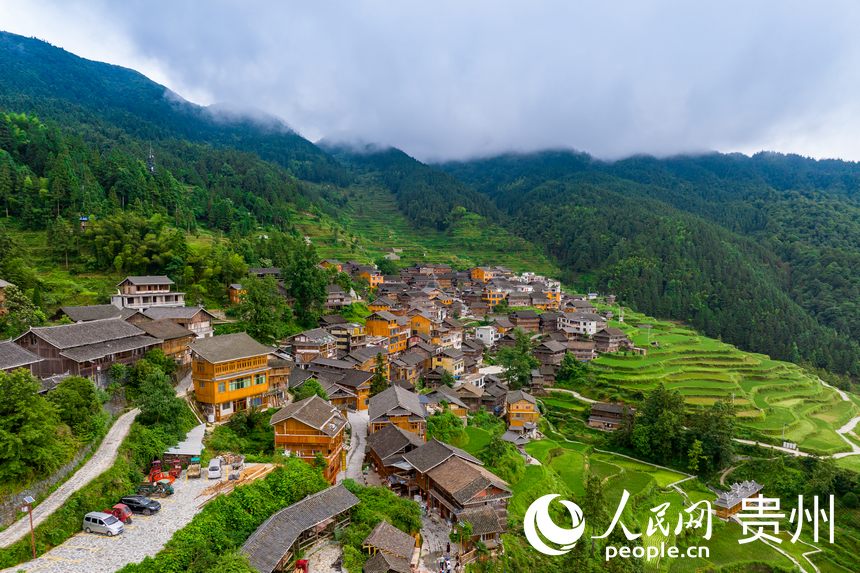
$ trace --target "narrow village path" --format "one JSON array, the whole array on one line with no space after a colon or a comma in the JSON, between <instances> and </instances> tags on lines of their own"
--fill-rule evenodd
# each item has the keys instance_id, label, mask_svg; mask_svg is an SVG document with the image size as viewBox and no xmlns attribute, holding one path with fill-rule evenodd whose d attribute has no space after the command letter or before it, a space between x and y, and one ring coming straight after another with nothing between
<instances>
[{"instance_id":1,"label":"narrow village path","mask_svg":"<svg viewBox=\"0 0 860 573\"><path fill-rule=\"evenodd\" d=\"M547 390L550 392L557 392L566 393L572 395L577 399L581 401L586 403L591 404L597 403L597 400L591 399L586 397L575 391L566 389L558 388L548 388Z\"/></svg>"},{"instance_id":2,"label":"narrow village path","mask_svg":"<svg viewBox=\"0 0 860 573\"><path fill-rule=\"evenodd\" d=\"M37 526L68 500L71 495L82 488L113 465L116 458L118 448L127 435L134 420L139 412L137 408L120 416L114 423L97 450L85 464L56 490L33 509L33 526ZM7 547L23 537L29 533L29 517L22 513L23 517L11 525L0 533L0 547Z\"/></svg>"},{"instance_id":3,"label":"narrow village path","mask_svg":"<svg viewBox=\"0 0 860 573\"><path fill-rule=\"evenodd\" d=\"M348 412L348 418L351 429L350 445L347 457L346 477L364 483L362 468L367 440L367 436L369 420L368 411Z\"/></svg>"},{"instance_id":4,"label":"narrow village path","mask_svg":"<svg viewBox=\"0 0 860 573\"><path fill-rule=\"evenodd\" d=\"M127 436L139 410L136 408L121 415L113 424L97 450L83 466L57 489L33 509L33 526L36 527L60 507L75 493L111 467L115 462L119 446ZM24 513L21 518L0 533L0 547L7 547L20 539L29 533L29 517ZM190 372L176 387L177 396L184 398L190 387L191 377Z\"/></svg>"}]
</instances>

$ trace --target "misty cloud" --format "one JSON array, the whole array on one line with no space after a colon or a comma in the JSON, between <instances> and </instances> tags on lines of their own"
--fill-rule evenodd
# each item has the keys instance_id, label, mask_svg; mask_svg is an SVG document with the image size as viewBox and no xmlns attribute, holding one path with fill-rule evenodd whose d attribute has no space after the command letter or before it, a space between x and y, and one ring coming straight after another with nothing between
<instances>
[{"instance_id":1,"label":"misty cloud","mask_svg":"<svg viewBox=\"0 0 860 573\"><path fill-rule=\"evenodd\" d=\"M764 148L859 160L860 89L860 5L852 2L724 1L701 3L662 0L647 2L373 2L158 2L24 2L7 2L0 28L40 37L86 57L134 67L195 102L256 110L277 116L308 138L393 145L425 160L448 159L554 147L577 148L608 159L636 153L668 154L712 150L752 152Z\"/></svg>"}]
</instances>

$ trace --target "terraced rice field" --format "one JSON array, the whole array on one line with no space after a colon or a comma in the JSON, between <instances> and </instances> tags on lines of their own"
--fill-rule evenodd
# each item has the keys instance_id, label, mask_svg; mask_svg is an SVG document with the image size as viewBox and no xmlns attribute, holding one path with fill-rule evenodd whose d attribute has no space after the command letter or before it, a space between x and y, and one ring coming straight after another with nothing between
<instances>
[{"instance_id":1,"label":"terraced rice field","mask_svg":"<svg viewBox=\"0 0 860 573\"><path fill-rule=\"evenodd\" d=\"M835 391L822 385L819 380L794 364L773 360L765 355L743 352L731 345L699 335L694 331L672 323L659 321L625 309L626 322L611 324L626 331L637 347L647 348L647 356L619 353L604 355L591 363L599 382L617 390L622 396L634 401L661 383L681 393L689 407L707 406L724 399L733 401L743 428L753 437L777 443L783 439L797 443L802 450L822 454L829 454L849 450L846 444L834 431L860 412L855 402L842 400ZM596 393L595 389L584 388L582 393Z\"/></svg>"}]
</instances>

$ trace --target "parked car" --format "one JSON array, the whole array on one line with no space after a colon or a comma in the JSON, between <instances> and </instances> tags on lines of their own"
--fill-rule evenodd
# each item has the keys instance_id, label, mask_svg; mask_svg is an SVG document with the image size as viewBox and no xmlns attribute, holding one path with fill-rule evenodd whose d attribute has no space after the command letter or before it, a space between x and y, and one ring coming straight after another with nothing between
<instances>
[{"instance_id":1,"label":"parked car","mask_svg":"<svg viewBox=\"0 0 860 573\"><path fill-rule=\"evenodd\" d=\"M120 502L128 506L129 509L134 513L140 513L144 515L150 515L159 511L162 508L160 502L151 499L145 496L139 495L132 495L121 498Z\"/></svg>"},{"instance_id":2,"label":"parked car","mask_svg":"<svg viewBox=\"0 0 860 573\"><path fill-rule=\"evenodd\" d=\"M110 514L102 512L88 512L84 518L82 527L85 532L90 533L100 533L109 536L120 535L124 530L124 526L122 522L114 516Z\"/></svg>"},{"instance_id":3,"label":"parked car","mask_svg":"<svg viewBox=\"0 0 860 573\"><path fill-rule=\"evenodd\" d=\"M207 471L207 475L209 479L221 479L222 477L221 459L217 457L210 460Z\"/></svg>"}]
</instances>

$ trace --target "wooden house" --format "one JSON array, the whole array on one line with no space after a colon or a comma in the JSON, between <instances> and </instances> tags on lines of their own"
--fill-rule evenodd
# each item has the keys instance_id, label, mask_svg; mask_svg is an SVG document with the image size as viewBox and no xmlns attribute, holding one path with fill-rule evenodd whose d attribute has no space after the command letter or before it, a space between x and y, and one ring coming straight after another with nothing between
<instances>
[{"instance_id":1,"label":"wooden house","mask_svg":"<svg viewBox=\"0 0 860 573\"><path fill-rule=\"evenodd\" d=\"M111 297L111 303L120 308L133 308L141 310L156 307L185 307L184 292L172 292L171 288L175 283L166 276L129 276L117 284L117 293Z\"/></svg>"},{"instance_id":2,"label":"wooden house","mask_svg":"<svg viewBox=\"0 0 860 573\"><path fill-rule=\"evenodd\" d=\"M493 268L487 267L476 267L470 270L470 276L472 280L478 282L487 283L495 277L495 272Z\"/></svg>"},{"instance_id":3,"label":"wooden house","mask_svg":"<svg viewBox=\"0 0 860 573\"><path fill-rule=\"evenodd\" d=\"M590 407L590 413L588 421L588 425L593 428L604 430L615 430L623 425L627 419L631 418L635 413L635 409L624 404L604 403L593 403Z\"/></svg>"},{"instance_id":4,"label":"wooden house","mask_svg":"<svg viewBox=\"0 0 860 573\"><path fill-rule=\"evenodd\" d=\"M366 346L366 333L365 326L359 323L351 322L345 322L327 326L326 330L334 336L336 340L336 348L338 352L348 353L356 349Z\"/></svg>"},{"instance_id":5,"label":"wooden house","mask_svg":"<svg viewBox=\"0 0 860 573\"><path fill-rule=\"evenodd\" d=\"M534 310L518 310L509 313L509 318L514 327L519 328L526 332L537 333L540 329L540 317Z\"/></svg>"},{"instance_id":6,"label":"wooden house","mask_svg":"<svg viewBox=\"0 0 860 573\"><path fill-rule=\"evenodd\" d=\"M533 353L542 365L551 365L556 366L560 365L568 348L568 344L554 340L546 340L535 347Z\"/></svg>"},{"instance_id":7,"label":"wooden house","mask_svg":"<svg viewBox=\"0 0 860 573\"><path fill-rule=\"evenodd\" d=\"M210 421L219 421L228 418L236 412L252 408L262 408L274 403L270 393L269 378L270 369L268 363L269 356L275 350L257 342L244 332L199 339L191 345L192 359L192 378L196 400L202 407Z\"/></svg>"},{"instance_id":8,"label":"wooden house","mask_svg":"<svg viewBox=\"0 0 860 573\"><path fill-rule=\"evenodd\" d=\"M241 302L243 297L247 294L247 290L239 283L233 283L228 286L227 291L229 303L232 305L237 305Z\"/></svg>"},{"instance_id":9,"label":"wooden house","mask_svg":"<svg viewBox=\"0 0 860 573\"><path fill-rule=\"evenodd\" d=\"M387 350L388 354L396 354L406 350L407 346L407 341L410 331L409 323L407 318L397 316L387 311L379 311L372 314L366 318L365 327L368 335L385 337L387 340Z\"/></svg>"},{"instance_id":10,"label":"wooden house","mask_svg":"<svg viewBox=\"0 0 860 573\"><path fill-rule=\"evenodd\" d=\"M723 519L728 519L739 512L743 509L743 501L754 497L761 494L764 486L754 481L745 481L738 483L734 483L731 487L729 491L721 492L713 504L714 505L717 516ZM778 508L772 507L771 509L775 510Z\"/></svg>"},{"instance_id":11,"label":"wooden house","mask_svg":"<svg viewBox=\"0 0 860 573\"><path fill-rule=\"evenodd\" d=\"M316 395L303 400L289 404L281 409L271 417L270 423L274 428L274 436L275 450L291 456L296 456L313 466L319 456L327 463L323 473L328 482L334 484L338 474L344 469L346 453L344 446L343 434L347 421L344 415L334 406Z\"/></svg>"},{"instance_id":12,"label":"wooden house","mask_svg":"<svg viewBox=\"0 0 860 573\"><path fill-rule=\"evenodd\" d=\"M421 396L422 402L425 403L427 410L432 413L444 411L446 409L462 420L465 426L470 408L458 395L455 390L444 385L442 385L429 393Z\"/></svg>"},{"instance_id":13,"label":"wooden house","mask_svg":"<svg viewBox=\"0 0 860 573\"><path fill-rule=\"evenodd\" d=\"M388 425L395 425L404 430L414 433L423 439L426 434L426 423L427 413L417 394L397 386L392 386L369 399L369 433L373 433Z\"/></svg>"},{"instance_id":14,"label":"wooden house","mask_svg":"<svg viewBox=\"0 0 860 573\"><path fill-rule=\"evenodd\" d=\"M602 353L616 352L624 348L631 348L632 344L624 332L617 328L609 327L601 330L594 334L593 339L595 343L597 352Z\"/></svg>"},{"instance_id":15,"label":"wooden house","mask_svg":"<svg viewBox=\"0 0 860 573\"><path fill-rule=\"evenodd\" d=\"M190 344L196 340L195 334L189 330L167 319L162 319L142 322L136 326L151 336L162 341L161 348L165 355L174 359L177 364L184 367L191 364Z\"/></svg>"},{"instance_id":16,"label":"wooden house","mask_svg":"<svg viewBox=\"0 0 860 573\"><path fill-rule=\"evenodd\" d=\"M320 328L307 330L288 338L288 345L291 349L297 366L305 369L315 358L334 358L337 353L337 339L329 332Z\"/></svg>"},{"instance_id":17,"label":"wooden house","mask_svg":"<svg viewBox=\"0 0 860 573\"><path fill-rule=\"evenodd\" d=\"M198 339L212 337L214 333L213 321L215 320L215 316L200 306L184 307L153 307L146 309L143 313L146 317L155 320L167 319L193 332Z\"/></svg>"},{"instance_id":18,"label":"wooden house","mask_svg":"<svg viewBox=\"0 0 860 573\"><path fill-rule=\"evenodd\" d=\"M419 447L424 445L423 439L411 432L406 431L395 425L388 425L367 436L367 456L372 466L382 480L387 482L396 489L400 486L405 486L408 480L408 467L404 467L404 455Z\"/></svg>"},{"instance_id":19,"label":"wooden house","mask_svg":"<svg viewBox=\"0 0 860 573\"><path fill-rule=\"evenodd\" d=\"M445 348L439 353L433 356L431 360L431 368L442 368L456 378L464 374L465 370L465 358L464 353L460 350L452 348Z\"/></svg>"},{"instance_id":20,"label":"wooden house","mask_svg":"<svg viewBox=\"0 0 860 573\"><path fill-rule=\"evenodd\" d=\"M539 413L535 398L531 395L521 390L510 391L506 394L505 401L506 420L509 427L521 427L527 424L536 424L539 417Z\"/></svg>"},{"instance_id":21,"label":"wooden house","mask_svg":"<svg viewBox=\"0 0 860 573\"><path fill-rule=\"evenodd\" d=\"M461 401L465 403L469 410L473 412L477 411L481 406L484 389L480 388L469 382L464 382L453 389L454 391Z\"/></svg>"},{"instance_id":22,"label":"wooden house","mask_svg":"<svg viewBox=\"0 0 860 573\"><path fill-rule=\"evenodd\" d=\"M22 368L34 373L35 367L41 360L40 357L11 341L0 341L0 371L10 373L15 370Z\"/></svg>"},{"instance_id":23,"label":"wooden house","mask_svg":"<svg viewBox=\"0 0 860 573\"><path fill-rule=\"evenodd\" d=\"M415 554L414 562L417 566L418 556L416 552L416 539L383 520L375 527L362 543L362 549L370 555L363 568L363 573L413 573L413 554Z\"/></svg>"},{"instance_id":24,"label":"wooden house","mask_svg":"<svg viewBox=\"0 0 860 573\"><path fill-rule=\"evenodd\" d=\"M43 359L32 367L38 377L47 377L66 373L91 378L98 385L106 384L109 367L115 363L131 365L144 356L151 349L160 347L162 341L147 334L136 326L117 318L79 323L44 327L33 327L14 340L17 344Z\"/></svg>"}]
</instances>

